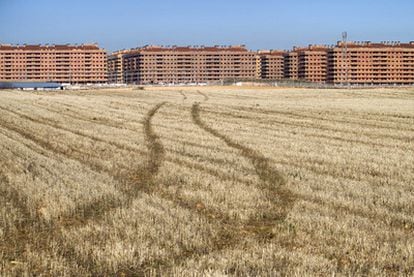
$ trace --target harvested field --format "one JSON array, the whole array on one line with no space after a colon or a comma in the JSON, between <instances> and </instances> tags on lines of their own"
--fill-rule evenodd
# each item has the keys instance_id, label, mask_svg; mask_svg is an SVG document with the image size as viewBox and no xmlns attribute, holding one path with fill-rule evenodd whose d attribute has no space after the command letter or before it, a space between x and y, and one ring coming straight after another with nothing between
<instances>
[{"instance_id":1,"label":"harvested field","mask_svg":"<svg viewBox=\"0 0 414 277\"><path fill-rule=\"evenodd\" d=\"M142 90L120 89L92 91L36 92L0 91L0 276L44 275L49 276L151 276L156 275L199 276L352 275L414 275L414 89L334 90L284 89L217 87L153 88Z\"/></svg>"}]
</instances>

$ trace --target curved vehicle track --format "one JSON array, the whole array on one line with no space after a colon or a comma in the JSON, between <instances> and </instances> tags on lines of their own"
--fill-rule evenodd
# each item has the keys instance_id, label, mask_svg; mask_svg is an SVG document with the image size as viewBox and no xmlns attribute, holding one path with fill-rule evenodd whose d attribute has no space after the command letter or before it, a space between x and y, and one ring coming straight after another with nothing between
<instances>
[{"instance_id":1,"label":"curved vehicle track","mask_svg":"<svg viewBox=\"0 0 414 277\"><path fill-rule=\"evenodd\" d=\"M197 93L202 96L204 97L204 102L208 101L209 100L209 96L206 94L198 90Z\"/></svg>"},{"instance_id":2,"label":"curved vehicle track","mask_svg":"<svg viewBox=\"0 0 414 277\"><path fill-rule=\"evenodd\" d=\"M184 102L187 98L186 94L181 90L179 92L181 95L183 99Z\"/></svg>"},{"instance_id":3,"label":"curved vehicle track","mask_svg":"<svg viewBox=\"0 0 414 277\"><path fill-rule=\"evenodd\" d=\"M271 201L279 200L275 204L282 208L281 213L276 218L284 220L295 201L295 196L286 187L286 181L281 172L272 167L270 161L259 152L235 141L206 124L201 118L200 113L200 103L195 103L192 107L191 113L194 123L207 132L223 141L229 146L240 151L241 155L249 160L254 167L257 174L262 182L262 188L266 190Z\"/></svg>"},{"instance_id":4,"label":"curved vehicle track","mask_svg":"<svg viewBox=\"0 0 414 277\"><path fill-rule=\"evenodd\" d=\"M274 238L273 228L279 223L283 222L295 202L295 195L286 188L286 181L282 174L270 165L270 161L257 151L232 140L232 139L212 128L202 121L200 114L200 107L198 102L192 105L191 113L192 119L195 124L212 135L219 138L223 141L230 147L240 151L242 156L250 161L261 181L261 187L265 191L269 200L278 211L263 218L258 218L252 219L246 223L240 222L239 220L231 219L224 215L221 211L205 207L202 209L197 209L197 203L183 198L178 195L172 195L159 191L160 196L170 200L182 207L195 212L206 218L210 222L216 224L219 229L218 237L211 240L211 251L203 253L193 252L189 252L174 259L182 262L190 258L194 258L198 256L203 256L210 253L231 249L245 240L246 236L251 236L257 238L261 241L268 241ZM201 94L206 102L209 99L207 95Z\"/></svg>"},{"instance_id":5,"label":"curved vehicle track","mask_svg":"<svg viewBox=\"0 0 414 277\"><path fill-rule=\"evenodd\" d=\"M156 93L142 97L142 105L135 101L119 101L110 112L100 114L100 109L110 108L114 102L105 99L95 108L92 101L70 100L73 106L51 101L35 102L33 96L0 104L0 142L5 155L0 158L0 202L0 209L16 211L17 217L0 230L0 270L25 266L32 270L48 270L51 262L67 267L67 275L106 276L174 275L181 271L194 269L233 275L253 275L258 272L264 275L269 269L291 273L298 269L312 270L313 263L323 262L322 266L330 266L340 274L349 274L373 263L386 273L413 272L405 253L410 253L407 246L402 254L394 254L393 242L410 242L413 225L410 200L399 196L412 196L408 179L400 172L411 171L411 165L394 157L395 166L388 170L359 173L362 169L345 170L329 159L319 158L317 151L296 156L294 150L302 150L301 146L285 152L286 133L300 128L303 142L309 137L335 148L365 145L375 150L384 140L387 148L392 137L385 132L378 141L363 143L347 136L340 138L340 133L353 134L352 126L361 126L362 132L371 128L380 135L390 124L391 131L403 127L405 132L398 139L409 140L413 129L407 127L413 115L401 113L403 120L394 126L389 122L381 123L387 114L379 114L378 123L367 114L361 112L348 120L348 116L341 117L336 111L326 117L313 110L278 109L278 99L269 111L258 108L265 98L240 96L235 107L229 94L224 94L226 101L220 102L220 94L187 89L166 95ZM27 177L28 182L37 177L49 181L51 176L68 178L88 173L86 180L98 174L106 175L98 185L111 185L111 193L81 199L46 221L43 211L37 211L38 195L52 193L43 186L33 198L19 178ZM179 219L190 229L170 228L169 222L164 223L162 213L152 221L163 231L152 241L153 231L142 233L145 237L128 238L143 221L133 220L136 201L147 195L169 203L162 209L174 218L175 210L194 216L194 220ZM114 242L133 250L142 245L148 249L162 249L163 253L141 255L145 259L129 260L135 256L120 257L118 265L112 267L116 252L111 242L107 249L98 244L107 242L106 231L111 235L119 236ZM71 175L56 169L52 164L67 162ZM347 240L355 235L354 226L367 244ZM46 177L28 168L40 157L39 167ZM379 247L391 259L383 261L374 256ZM166 242L171 242L170 235L180 237L173 247L164 247ZM63 198L53 195L52 202L46 203L45 211ZM45 261L30 260L28 256L38 252ZM81 237L78 244L66 239L72 235ZM371 232L379 226L387 230L377 235ZM193 244L187 237L199 237L202 241ZM391 185L399 191L387 195ZM394 148L404 154L404 144ZM384 191L370 188L377 185L384 186ZM192 228L197 222L205 232ZM307 128L326 132L312 134ZM13 172L14 163L23 170ZM384 163L378 158L373 159L380 166ZM251 202L241 202L237 194ZM243 100L252 98L251 107ZM54 144L53 138L65 138ZM269 127L272 131L261 136ZM99 252L110 250L101 257ZM360 260L348 259L353 255ZM24 275L23 269L15 274ZM360 116L364 123L356 122ZM124 124L130 119L134 124ZM274 154L268 156L264 149Z\"/></svg>"},{"instance_id":6,"label":"curved vehicle track","mask_svg":"<svg viewBox=\"0 0 414 277\"><path fill-rule=\"evenodd\" d=\"M18 230L14 230L14 234L9 234L8 239L4 243L0 243L0 249L4 249L4 255L9 261L24 260L25 249L29 246L46 252L53 253L51 242L56 242L60 245L66 245L59 250L59 254L70 262L75 263L85 271L99 275L99 272L91 272L94 263L93 259L81 259L77 256L75 248L67 244L62 233L62 228L69 228L78 227L85 224L88 220L93 219L97 221L105 214L112 210L129 204L141 191L150 192L153 179L158 172L162 164L164 158L165 152L157 134L154 131L152 127L152 119L157 112L167 102L163 102L154 106L147 114L144 120L143 127L145 135L146 144L149 151L147 161L141 166L136 169L130 176L124 177L126 187L122 188L127 203L114 199L98 199L85 205L79 206L71 214L61 216L56 220L50 222L45 220L38 214L32 214L30 210L25 203L26 196L14 189L0 167L0 193L6 197L11 205L19 210L23 214L24 218L18 226ZM3 126L12 131L18 133L27 139L31 140L45 150L50 150L58 154L65 154L55 149L50 145L31 136L24 132L3 123Z\"/></svg>"},{"instance_id":7,"label":"curved vehicle track","mask_svg":"<svg viewBox=\"0 0 414 277\"><path fill-rule=\"evenodd\" d=\"M165 155L165 151L163 146L158 136L154 131L152 125L152 119L157 112L167 102L163 102L156 105L149 111L144 119L143 125L145 137L146 145L149 151L147 159L143 166L139 167L135 173L131 176L134 181L135 180L140 184L147 183L151 183L153 178L158 172L164 159Z\"/></svg>"}]
</instances>

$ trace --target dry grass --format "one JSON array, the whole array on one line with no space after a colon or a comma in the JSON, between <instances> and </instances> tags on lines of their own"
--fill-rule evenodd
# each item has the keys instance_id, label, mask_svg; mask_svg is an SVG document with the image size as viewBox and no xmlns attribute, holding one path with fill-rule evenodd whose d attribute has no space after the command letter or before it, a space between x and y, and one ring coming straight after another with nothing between
<instances>
[{"instance_id":1,"label":"dry grass","mask_svg":"<svg viewBox=\"0 0 414 277\"><path fill-rule=\"evenodd\" d=\"M85 92L25 93L13 91L0 91L0 276L140 276L144 275L207 276L234 275L238 276L313 275L414 275L414 91L409 89L365 90L323 90L216 87L159 88L106 90Z\"/></svg>"}]
</instances>

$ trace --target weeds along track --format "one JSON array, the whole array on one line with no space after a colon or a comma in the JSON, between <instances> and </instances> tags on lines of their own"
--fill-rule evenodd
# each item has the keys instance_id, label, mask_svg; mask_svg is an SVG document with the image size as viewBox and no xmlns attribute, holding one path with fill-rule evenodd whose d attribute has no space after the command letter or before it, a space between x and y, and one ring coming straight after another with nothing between
<instances>
[{"instance_id":1,"label":"weeds along track","mask_svg":"<svg viewBox=\"0 0 414 277\"><path fill-rule=\"evenodd\" d=\"M207 132L225 142L228 146L240 151L242 156L250 161L254 167L257 174L262 182L262 189L264 189L270 200L279 208L279 212L271 216L265 220L252 220L252 225L260 226L261 225L272 224L272 221L278 220L280 221L284 220L295 202L295 196L286 187L286 181L282 174L271 166L270 161L259 152L241 144L212 128L202 121L200 114L200 103L195 103L192 107L191 114L194 123Z\"/></svg>"}]
</instances>

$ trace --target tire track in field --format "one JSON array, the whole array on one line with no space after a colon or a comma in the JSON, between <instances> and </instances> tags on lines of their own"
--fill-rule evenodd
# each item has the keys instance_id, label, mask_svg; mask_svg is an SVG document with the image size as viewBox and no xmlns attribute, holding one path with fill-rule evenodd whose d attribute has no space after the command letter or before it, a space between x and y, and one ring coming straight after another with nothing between
<instances>
[{"instance_id":1,"label":"tire track in field","mask_svg":"<svg viewBox=\"0 0 414 277\"><path fill-rule=\"evenodd\" d=\"M0 121L0 125L20 135L25 138L34 142L44 149L47 149L57 154L63 155L72 160L77 161L85 165L93 171L98 172L104 172L115 178L119 182L125 183L125 179L123 175L120 176L115 174L107 169L89 161L82 159L82 152L77 149L68 149L71 153L68 152L64 149L57 148L57 147L46 140L37 137L31 132L21 130L15 125L8 124L6 125ZM105 207L111 206L116 207L120 206L119 200L105 198L107 199L98 199L88 204L83 205L74 211L67 215L61 217L65 218L62 223L66 225L82 225L84 221L95 217L99 217L99 211ZM214 175L224 180L230 180L234 177L225 175L212 169L212 170L207 169L200 165L196 166L186 161L182 161L178 159L166 157L166 160L174 163ZM102 142L112 144L121 149L127 149L130 151L141 151L135 148L124 145L117 145L119 143L102 140ZM44 151L40 151L32 146L25 144L23 145L44 156ZM48 125L42 122L34 121L40 124L49 126L57 129L61 129L60 127ZM92 139L101 140L94 136L85 136ZM33 121L33 118L25 116L22 118ZM399 227L404 225L403 224L399 224L397 220L395 225ZM81 216L77 218L73 216L75 214L80 214ZM320 174L328 174L325 172L315 171ZM84 135L78 132L77 131L75 135ZM147 153L142 151L139 153L146 155ZM296 167L298 164L289 164ZM24 116L18 113L17 113L18 116ZM243 182L243 180L238 180L239 182ZM311 167L310 168L308 169L314 171ZM77 156L72 154L77 153ZM360 214L358 211L356 214Z\"/></svg>"},{"instance_id":2,"label":"tire track in field","mask_svg":"<svg viewBox=\"0 0 414 277\"><path fill-rule=\"evenodd\" d=\"M160 140L158 135L154 131L152 125L152 120L154 116L160 108L166 104L166 102L161 102L153 107L148 113L144 119L144 123L143 123L145 139L147 148L149 152L148 157L146 161L142 167L137 168L135 172L133 172L131 178L139 183L145 182L152 183L153 178L158 172L161 165L165 158L165 151L163 146Z\"/></svg>"},{"instance_id":3,"label":"tire track in field","mask_svg":"<svg viewBox=\"0 0 414 277\"><path fill-rule=\"evenodd\" d=\"M242 156L248 159L254 167L257 174L262 182L262 188L268 192L269 199L274 200L274 198L278 199L277 205L282 208L280 214L276 217L280 220L284 220L294 203L296 198L292 192L286 188L286 180L280 172L271 166L270 160L257 151L241 144L233 140L227 136L214 129L203 122L200 116L200 107L199 103L193 104L191 112L194 123L207 132L225 142L228 146L240 151ZM260 222L256 223L260 225Z\"/></svg>"},{"instance_id":4,"label":"tire track in field","mask_svg":"<svg viewBox=\"0 0 414 277\"><path fill-rule=\"evenodd\" d=\"M197 89L197 93L202 96L204 97L204 102L208 101L209 100L209 96L206 94L198 90Z\"/></svg>"},{"instance_id":5,"label":"tire track in field","mask_svg":"<svg viewBox=\"0 0 414 277\"><path fill-rule=\"evenodd\" d=\"M22 130L15 125L0 121L0 126L21 136L26 139L34 142L42 148L64 156L71 160L76 161L84 165L93 171L99 173L105 172L119 182L120 181L125 181L125 177L123 173L115 173L107 168L90 160L83 159L83 152L77 148L71 147L64 149L52 144L46 139L39 138L35 133ZM78 131L73 131L67 128L63 128L57 125L50 125L42 121L32 119L31 117L23 117L23 118L39 124L59 130L67 131L75 135L98 141L102 143L110 144L122 150L127 150L131 152L138 152L142 155L148 155L148 153L140 149L126 145L121 144L85 134ZM190 162L176 158L170 157L166 157L165 159L170 162L186 167L195 169L218 177L224 180L231 180L235 178L227 175L225 173L203 167L202 165L190 163ZM26 143L22 143L27 147L33 151L41 155L45 155L45 151L41 151ZM118 170L129 171L129 168L123 167L119 167ZM99 206L99 199L97 203L90 203L94 206ZM171 151L175 154L182 155L179 151ZM240 182L244 181L241 179L236 179ZM100 157L94 156L92 157L96 159ZM16 114L19 116L24 116L20 114ZM47 157L51 157L50 155L46 155Z\"/></svg>"},{"instance_id":6,"label":"tire track in field","mask_svg":"<svg viewBox=\"0 0 414 277\"><path fill-rule=\"evenodd\" d=\"M266 191L267 196L274 206L281 208L275 213L269 213L265 218L259 219L252 219L246 223L244 223L229 217L216 208L203 207L199 209L197 200L190 200L177 194L173 194L161 189L156 193L161 197L172 201L181 207L199 214L212 224L218 227L218 232L217 237L211 238L211 246L208 251L200 252L197 249L188 251L173 258L173 264L179 264L184 262L189 259L203 256L213 252L224 251L232 248L239 244L243 244L245 236L250 236L258 239L261 241L268 241L274 238L274 233L273 229L277 223L283 222L294 203L295 199L294 195L284 187L286 182L282 174L270 166L270 161L258 152L234 141L205 124L200 118L199 107L199 103L195 103L192 107L191 113L194 123L206 131L224 141L227 145L240 151L244 157L250 160L262 182L262 189ZM168 265L158 270L170 270ZM137 269L131 269L131 272L138 273ZM282 246L289 243L280 241ZM283 227L281 229L283 233Z\"/></svg>"},{"instance_id":7,"label":"tire track in field","mask_svg":"<svg viewBox=\"0 0 414 277\"><path fill-rule=\"evenodd\" d=\"M100 218L99 211L113 207L115 208L121 206L121 205L118 199L107 198L103 199L98 199L87 204L81 205L76 209L66 215L61 215L63 225L81 225L87 220L93 218ZM301 195L297 195L297 198L306 201L321 205L326 205L330 206L335 210L341 211L369 219L373 221L383 222L387 222L394 227L403 230L414 230L414 225L395 216L386 216L373 212L369 213L365 211L333 203L329 203L322 199ZM247 184L245 180L237 178L234 176L228 176L214 169L209 169L197 164L193 164L174 158L165 159L178 165L190 168L213 175L223 180L234 180L235 177L238 182ZM28 144L24 143L22 144L37 153L46 157L52 157L51 155ZM296 163L289 163L289 165L297 167L304 166ZM164 195L163 197L175 202L170 195ZM108 171L107 173L115 178L119 177L112 174ZM328 173L314 171L315 173L322 174L326 174ZM85 164L92 170L94 169L89 164ZM196 206L197 202L187 206ZM2 134L14 140L15 138L7 136L7 134ZM60 152L54 152L52 153L63 154ZM183 198L178 201L185 201ZM82 216L74 217L77 214ZM217 214L216 210L214 213ZM330 176L335 176L331 174Z\"/></svg>"},{"instance_id":8,"label":"tire track in field","mask_svg":"<svg viewBox=\"0 0 414 277\"><path fill-rule=\"evenodd\" d=\"M126 145L113 141L99 138L95 136L86 134L78 130L73 130L70 128L64 127L48 119L46 120L41 120L28 116L24 114L14 112L14 114L23 118L42 125L45 126L71 133L75 135L84 137L89 139L95 141L112 145L119 149L123 150L127 150L133 152L138 152L143 155L147 153L137 148ZM58 110L53 110L45 109L57 114L63 114L76 119L87 123L96 124L109 127L113 127L112 124L102 124L96 121L87 119L77 116L63 112L59 112ZM182 161L176 158L171 158L171 157L166 160L174 163L189 167L194 167L195 165L187 163L186 161ZM116 178L113 173L109 171L105 168L99 167L99 171L103 171ZM204 171L210 173L213 171L198 166L198 170ZM204 148L204 146L195 144L191 142L186 142L186 144ZM128 130L132 132L136 132L138 130L133 128L125 127L124 129ZM74 148L70 151L80 154L79 149ZM178 151L170 150L175 154L187 157L183 155ZM230 179L222 174L218 174L225 179ZM83 163L87 161L75 159ZM213 162L215 162L214 159L207 159ZM211 174L216 176L219 172L215 172L215 174ZM127 170L127 168L122 168L123 170ZM93 166L95 170L96 166ZM6 110L10 112L10 110ZM44 108L43 106L40 107Z\"/></svg>"},{"instance_id":9,"label":"tire track in field","mask_svg":"<svg viewBox=\"0 0 414 277\"><path fill-rule=\"evenodd\" d=\"M262 154L254 150L244 146L234 141L225 135L210 127L201 120L199 104L197 103L192 106L192 114L194 122L209 133L221 139L229 146L241 151L242 155L250 160L254 166L259 177L267 186L267 190L271 195L282 198L281 204L285 207L279 220L285 218L292 207L297 198L322 205L330 205L333 209L370 219L382 222L388 222L392 226L402 230L407 229L412 229L413 227L411 223L395 217L383 217L383 219L378 218L378 214L374 212L369 214L365 211L351 208L346 206L333 203L326 203L326 201L313 197L308 197L291 192L285 186L285 181L283 177L280 173L271 168L269 159L265 158ZM276 183L278 187L268 187L273 184ZM257 221L253 224L260 224L260 221Z\"/></svg>"},{"instance_id":10,"label":"tire track in field","mask_svg":"<svg viewBox=\"0 0 414 277\"><path fill-rule=\"evenodd\" d=\"M94 270L94 260L90 257L83 259L76 254L75 247L67 244L62 233L62 228L68 228L79 227L85 224L89 219L99 220L104 214L122 206L128 206L137 196L140 191L152 192L150 185L162 164L165 154L164 148L152 127L152 119L156 113L166 102L163 102L158 104L150 110L145 118L143 126L146 141L149 152L147 160L143 166L139 166L135 171L128 176L124 177L129 185L121 190L124 194L127 204L116 199L100 199L79 207L68 215L63 215L57 220L49 222L45 221L39 214L33 214L26 203L29 200L20 191L14 190L10 182L6 178L0 168L0 175L2 183L6 183L7 187L0 186L0 194L6 195L14 207L18 208L24 216L24 222L20 224L15 236L8 239L9 243L4 245L0 244L4 250L9 261L23 260L26 247L31 245L34 249L43 250L52 254L55 252L50 243L56 240L60 246L59 255L73 263L77 264L83 269L94 274L100 275L100 272ZM16 127L11 130L15 131L25 138L34 142L46 150L51 150L56 153L47 143L39 141L33 136L20 132Z\"/></svg>"},{"instance_id":11,"label":"tire track in field","mask_svg":"<svg viewBox=\"0 0 414 277\"><path fill-rule=\"evenodd\" d=\"M98 199L87 204L81 205L73 211L67 214L61 216L61 224L68 226L78 226L86 223L86 221L92 218L96 218L98 219L104 214L102 211L108 210L119 207L122 203L117 199ZM411 231L414 227L407 222L397 218L380 216L380 217L375 213L368 213L365 211L360 211L347 207L331 203L327 203L324 200L312 198L301 195L297 195L298 198L307 201L322 205L327 205L332 206L333 209L342 211L373 220L381 222L386 222L390 221L391 225L402 230L409 228ZM15 132L25 138L32 141L44 149L46 148L54 153L63 155L71 159L82 163L95 172L105 172L120 182L124 182L124 180L103 168L97 168L93 164L87 163L83 160L74 158L73 155L69 155L63 151L54 148L45 141L39 140L31 135L31 133L23 133L14 128L17 126L5 126L0 121L0 125L11 131ZM193 164L173 158L167 158L166 160L177 164L183 166L195 169L218 177L223 180L233 180L235 176L228 176L213 169L207 169L200 165ZM39 154L50 157L52 156L30 145L23 143L26 147ZM170 195L164 195L163 197L175 202ZM191 205L186 204L185 207L194 207L198 203L194 203ZM217 211L212 211L209 213L217 217ZM245 183L245 181L241 179L237 179L238 182ZM299 166L299 164L288 164L294 166ZM325 174L327 173L317 172L320 174ZM183 198L178 201L185 201Z\"/></svg>"},{"instance_id":12,"label":"tire track in field","mask_svg":"<svg viewBox=\"0 0 414 277\"><path fill-rule=\"evenodd\" d=\"M73 214L81 214L81 218L76 218L71 214L64 216L66 221L71 222L72 226L74 220L79 223L75 225L84 225L89 219L99 220L107 213L115 209L124 206L128 206L137 197L140 192L145 192L149 193L153 191L153 179L158 172L165 157L165 150L157 135L152 128L152 119L157 112L167 102L163 102L154 106L147 114L144 119L143 126L144 135L148 151L146 160L143 164L138 166L132 171L125 175L118 176L119 182L123 183L118 189L122 192L125 203L120 201L117 199L98 199L79 208L80 212L76 212Z\"/></svg>"},{"instance_id":13,"label":"tire track in field","mask_svg":"<svg viewBox=\"0 0 414 277\"><path fill-rule=\"evenodd\" d=\"M153 118L160 108L166 104L166 102L162 102L155 105L147 114L144 119L143 126L145 137L146 145L148 149L148 156L143 165L139 166L127 176L125 176L126 181L121 191L124 195L124 203L116 203L116 205L111 206L103 211L100 211L98 215L92 213L87 219L92 219L96 222L100 222L102 215L103 215L112 210L122 207L127 207L131 205L133 200L136 199L141 192L151 193L155 191L154 179L160 168L165 158L165 150L158 136L155 132L152 126L152 120ZM90 271L93 276L98 276L103 274L103 272L99 271L99 266L92 256L83 257L77 257L78 260L81 260L81 264L90 263ZM135 270L138 272L144 270L140 268ZM90 203L92 209L94 203ZM104 275L109 274L107 271Z\"/></svg>"},{"instance_id":14,"label":"tire track in field","mask_svg":"<svg viewBox=\"0 0 414 277\"><path fill-rule=\"evenodd\" d=\"M186 94L183 94L185 93L181 90L179 90L179 92L183 98L183 100L184 102L187 98Z\"/></svg>"}]
</instances>

